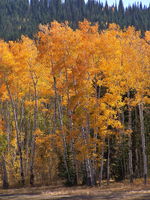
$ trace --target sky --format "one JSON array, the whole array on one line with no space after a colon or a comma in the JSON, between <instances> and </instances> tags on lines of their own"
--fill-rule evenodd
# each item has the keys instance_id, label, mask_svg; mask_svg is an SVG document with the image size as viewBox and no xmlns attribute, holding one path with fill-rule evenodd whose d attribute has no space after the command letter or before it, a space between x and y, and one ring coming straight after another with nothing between
<instances>
[{"instance_id":1,"label":"sky","mask_svg":"<svg viewBox=\"0 0 150 200\"><path fill-rule=\"evenodd\" d=\"M142 2L143 5L149 6L150 2L150 0L140 0L142 1L138 0L123 0L124 4L124 6L132 5L132 4L136 2L137 3L138 2ZM115 3L116 2L117 3L120 1L118 0L107 0L108 4L111 5ZM104 3L107 1L105 0L101 0L99 1Z\"/></svg>"}]
</instances>

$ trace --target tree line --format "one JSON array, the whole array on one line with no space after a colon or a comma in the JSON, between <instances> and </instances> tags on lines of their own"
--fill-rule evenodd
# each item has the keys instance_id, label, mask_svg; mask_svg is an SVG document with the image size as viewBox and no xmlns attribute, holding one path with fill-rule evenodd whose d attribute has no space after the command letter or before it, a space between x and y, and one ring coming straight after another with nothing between
<instances>
[{"instance_id":1,"label":"tree line","mask_svg":"<svg viewBox=\"0 0 150 200\"><path fill-rule=\"evenodd\" d=\"M149 22L150 14L150 8L142 5L142 3L136 4L125 8L122 0L120 0L118 6L116 5L109 6L106 0L105 4L95 0L88 0L86 4L84 0L67 0L63 1L59 0L0 0L0 38L7 40L15 40L20 38L22 34L31 37L37 32L39 23L46 24L55 20L62 22L68 21L70 26L74 29L76 29L78 25L78 22L87 19L92 22L99 22L99 30L107 29L110 23L114 23L119 24L121 28L127 27L133 25L137 30L141 30L144 34L145 31L150 29L150 20Z\"/></svg>"},{"instance_id":2,"label":"tree line","mask_svg":"<svg viewBox=\"0 0 150 200\"><path fill-rule=\"evenodd\" d=\"M47 25L39 25L39 31L34 39L22 35L21 40L7 42L0 40L0 167L1 181L5 189L10 185L18 185L52 184L61 179L69 185L82 184L92 185L101 184L104 178L109 185L110 179L118 180L129 179L131 183L137 178L143 177L144 182L146 185L149 172L150 142L150 78L150 31L145 32L145 37L141 37L141 31L136 31L134 27L129 27L123 30L116 24L110 24L108 28L100 32L97 24L93 24L85 20L79 23L79 28L73 30L67 23L59 23L56 21Z\"/></svg>"}]
</instances>

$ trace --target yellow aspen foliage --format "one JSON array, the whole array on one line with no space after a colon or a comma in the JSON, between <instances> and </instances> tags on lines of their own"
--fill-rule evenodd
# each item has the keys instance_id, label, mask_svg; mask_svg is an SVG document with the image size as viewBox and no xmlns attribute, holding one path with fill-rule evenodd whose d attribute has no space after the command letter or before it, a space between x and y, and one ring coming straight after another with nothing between
<instances>
[{"instance_id":1,"label":"yellow aspen foliage","mask_svg":"<svg viewBox=\"0 0 150 200\"><path fill-rule=\"evenodd\" d=\"M124 143L127 136L131 137L134 132L131 127L127 127L127 124L132 125L129 121L128 116L132 117L134 110L136 114L137 106L141 104L145 106L150 104L150 78L150 32L146 32L145 37L141 38L140 32L131 27L121 30L119 26L115 24L110 24L108 28L100 32L97 24L93 24L86 20L79 22L79 27L75 30L69 27L68 22L62 23L55 21L49 24L39 26L39 31L35 39L31 39L23 35L19 41L9 42L0 41L0 115L2 116L0 122L0 135L5 135L7 139L7 145L6 156L9 160L9 175L13 177L17 173L17 181L23 172L27 183L31 177L31 172L35 174L35 180L44 181L42 177L55 177L60 162L69 179L73 169L75 174L78 175L84 166L87 174L92 174L95 169L95 175L99 173L99 167L106 163L105 154L109 154L109 148L115 144L114 151ZM135 120L139 121L138 116ZM13 169L10 168L14 165Z\"/></svg>"}]
</instances>

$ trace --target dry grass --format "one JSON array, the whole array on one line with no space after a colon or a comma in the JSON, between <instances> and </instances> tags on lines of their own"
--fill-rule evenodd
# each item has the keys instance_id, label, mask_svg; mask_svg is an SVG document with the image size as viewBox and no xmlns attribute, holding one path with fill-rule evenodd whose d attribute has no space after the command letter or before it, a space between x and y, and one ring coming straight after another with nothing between
<instances>
[{"instance_id":1,"label":"dry grass","mask_svg":"<svg viewBox=\"0 0 150 200\"><path fill-rule=\"evenodd\" d=\"M0 200L107 200L111 199L116 200L150 200L150 184L149 182L146 186L142 184L141 180L136 180L136 182L132 185L128 184L127 182L119 183L113 183L112 182L110 186L104 186L100 188L98 187L90 187L92 188L81 186L83 187L69 187L71 188L57 186L59 187L42 187L26 188L18 189L0 190Z\"/></svg>"}]
</instances>

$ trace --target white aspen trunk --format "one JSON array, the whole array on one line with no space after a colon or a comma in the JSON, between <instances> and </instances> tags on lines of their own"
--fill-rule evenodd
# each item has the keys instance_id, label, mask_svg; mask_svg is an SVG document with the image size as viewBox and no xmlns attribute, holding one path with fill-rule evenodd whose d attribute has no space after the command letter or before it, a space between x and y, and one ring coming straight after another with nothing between
<instances>
[{"instance_id":1,"label":"white aspen trunk","mask_svg":"<svg viewBox=\"0 0 150 200\"><path fill-rule=\"evenodd\" d=\"M71 144L70 145L71 147L72 161L73 170L75 171L75 179L77 180L73 180L76 182L74 183L78 185L79 181L79 175L77 163L76 156L76 154L74 146L74 139L71 139Z\"/></svg>"},{"instance_id":2,"label":"white aspen trunk","mask_svg":"<svg viewBox=\"0 0 150 200\"><path fill-rule=\"evenodd\" d=\"M140 163L139 154L139 150L138 145L135 149L135 159L136 157L135 167L136 177L140 178L140 170L141 172ZM139 108L135 107L135 132L139 132L138 131L139 117L138 115L139 111L138 113L138 109Z\"/></svg>"},{"instance_id":3,"label":"white aspen trunk","mask_svg":"<svg viewBox=\"0 0 150 200\"><path fill-rule=\"evenodd\" d=\"M55 100L55 107L54 116L55 120L54 125L55 123L55 127L54 130L56 127L56 110L58 106L58 112L60 124L60 128L62 132L62 138L63 146L64 150L63 155L64 164L66 169L68 180L71 184L71 178L68 165L67 160L67 147L66 138L63 128L63 120L62 109L60 104L62 103L60 101L59 103L57 91L57 85L56 78L54 75L53 80L54 80L54 84Z\"/></svg>"},{"instance_id":4,"label":"white aspen trunk","mask_svg":"<svg viewBox=\"0 0 150 200\"><path fill-rule=\"evenodd\" d=\"M61 106L59 103L58 107L59 111L60 124L62 132L62 138L64 150L63 154L65 167L67 172L68 180L71 184L72 182L70 174L68 165L67 160L67 146L65 133L63 129L63 119Z\"/></svg>"},{"instance_id":5,"label":"white aspen trunk","mask_svg":"<svg viewBox=\"0 0 150 200\"><path fill-rule=\"evenodd\" d=\"M33 71L32 70L32 66L30 66L30 73L33 85L34 91L34 117L33 128L33 132L35 132L38 127L37 122L38 124L38 92L37 90L38 78L35 72ZM31 150L30 165L30 185L33 186L34 184L35 175L34 174L34 166L35 150L35 143L36 137L32 132L31 145Z\"/></svg>"},{"instance_id":6,"label":"white aspen trunk","mask_svg":"<svg viewBox=\"0 0 150 200\"><path fill-rule=\"evenodd\" d=\"M129 169L130 179L130 183L133 183L133 171L132 158L132 145L131 136L129 136L128 144L129 150Z\"/></svg>"},{"instance_id":7,"label":"white aspen trunk","mask_svg":"<svg viewBox=\"0 0 150 200\"><path fill-rule=\"evenodd\" d=\"M108 135L108 147L107 160L107 185L109 185L110 179L110 139Z\"/></svg>"},{"instance_id":8,"label":"white aspen trunk","mask_svg":"<svg viewBox=\"0 0 150 200\"><path fill-rule=\"evenodd\" d=\"M10 117L10 113L8 103L8 101L7 101L3 103L1 103L1 113L4 117L6 129L7 137L7 148L9 153L10 151L10 141L11 134L11 130L10 126L11 128L10 124L11 120Z\"/></svg>"},{"instance_id":9,"label":"white aspen trunk","mask_svg":"<svg viewBox=\"0 0 150 200\"><path fill-rule=\"evenodd\" d=\"M133 167L132 152L132 140L131 133L129 133L128 142L128 146L129 150L128 154L129 158L129 169L130 183L133 183ZM133 132L132 131L132 114L130 105L128 105L128 127L129 131ZM130 98L130 92L128 92L128 98Z\"/></svg>"},{"instance_id":10,"label":"white aspen trunk","mask_svg":"<svg viewBox=\"0 0 150 200\"><path fill-rule=\"evenodd\" d=\"M78 168L76 158L76 154L74 146L74 138L71 137L70 146L71 156L71 160L73 169L75 172L75 178L74 183L78 184L79 180ZM67 113L69 120L69 128L72 132L73 130L73 126L72 113L68 106L67 107ZM67 100L69 105L70 99L69 87L68 89L67 87L66 91L67 95ZM68 84L68 73L67 68L65 68L66 81Z\"/></svg>"},{"instance_id":11,"label":"white aspen trunk","mask_svg":"<svg viewBox=\"0 0 150 200\"><path fill-rule=\"evenodd\" d=\"M121 122L123 126L123 132L121 132L122 136L122 146L123 152L122 156L123 162L123 167L124 179L128 178L127 177L127 169L126 165L125 152L126 151L125 148L125 142L126 144L125 138L125 134L124 136L125 132L125 120L124 111L122 111L121 116Z\"/></svg>"},{"instance_id":12,"label":"white aspen trunk","mask_svg":"<svg viewBox=\"0 0 150 200\"><path fill-rule=\"evenodd\" d=\"M57 98L57 92L56 79L57 78L53 77L54 85L55 98L54 105L54 128L53 128L55 133L56 129L56 128L57 126L56 127L57 115L57 100L58 96Z\"/></svg>"},{"instance_id":13,"label":"white aspen trunk","mask_svg":"<svg viewBox=\"0 0 150 200\"><path fill-rule=\"evenodd\" d=\"M148 172L147 167L147 162L146 149L145 134L144 119L144 115L143 111L144 113L143 103L141 103L138 105L139 109L140 123L141 134L142 146L143 163L143 170L144 184L147 184L147 170Z\"/></svg>"},{"instance_id":14,"label":"white aspen trunk","mask_svg":"<svg viewBox=\"0 0 150 200\"><path fill-rule=\"evenodd\" d=\"M10 114L8 110L8 102L6 102L6 110L4 111L5 113L6 129L7 135L8 151L9 153L10 151L10 138L11 134L10 121Z\"/></svg>"},{"instance_id":15,"label":"white aspen trunk","mask_svg":"<svg viewBox=\"0 0 150 200\"><path fill-rule=\"evenodd\" d=\"M61 99L60 101L58 100L57 87L56 79L57 78L53 77L54 83L55 99L56 102L55 103L56 107L58 107L58 112L60 124L60 128L62 132L62 138L64 150L63 155L64 163L66 170L68 178L68 180L71 184L72 182L70 174L68 165L67 160L67 146L65 133L63 127L63 115L61 105Z\"/></svg>"},{"instance_id":16,"label":"white aspen trunk","mask_svg":"<svg viewBox=\"0 0 150 200\"><path fill-rule=\"evenodd\" d=\"M28 130L31 130L31 119L29 118L27 122L27 129L28 129L26 137L26 160L25 171L25 175L28 176L29 176L29 171L30 171L29 167L30 161L30 155L29 157L30 153L30 149L29 151L30 147L30 131Z\"/></svg>"},{"instance_id":17,"label":"white aspen trunk","mask_svg":"<svg viewBox=\"0 0 150 200\"><path fill-rule=\"evenodd\" d=\"M98 180L96 175L97 171L97 160L94 156L93 161L93 171L94 169L93 173L94 183L96 185ZM98 136L97 138L98 134L98 129L96 126L95 130L94 135L95 142L96 140L94 147L94 153L96 156L97 152L97 142Z\"/></svg>"},{"instance_id":18,"label":"white aspen trunk","mask_svg":"<svg viewBox=\"0 0 150 200\"><path fill-rule=\"evenodd\" d=\"M91 164L91 160L88 158L86 158L85 161L86 168L87 178L87 185L92 186L94 185L94 182L92 173ZM82 134L85 146L86 144L87 146L87 136L88 138L86 131L86 130L83 126L82 128Z\"/></svg>"},{"instance_id":19,"label":"white aspen trunk","mask_svg":"<svg viewBox=\"0 0 150 200\"><path fill-rule=\"evenodd\" d=\"M8 83L6 81L6 85L9 97L11 102L13 113L14 120L15 124L16 135L17 141L17 145L19 154L20 166L20 172L22 185L26 184L25 183L24 171L23 166L23 159L21 146L19 138L20 134L18 123L18 119L17 115L16 106L15 104L10 90L9 87Z\"/></svg>"},{"instance_id":20,"label":"white aspen trunk","mask_svg":"<svg viewBox=\"0 0 150 200\"><path fill-rule=\"evenodd\" d=\"M88 165L88 166L90 174L90 178L91 186L94 186L94 169L92 163L92 161L89 157L88 159L88 163L87 161ZM86 126L85 139L86 145L87 143L87 139L90 138L90 122L89 115L87 112L87 117L85 118L87 118L86 122Z\"/></svg>"},{"instance_id":21,"label":"white aspen trunk","mask_svg":"<svg viewBox=\"0 0 150 200\"><path fill-rule=\"evenodd\" d=\"M99 186L101 186L102 185L103 175L104 159L104 138L103 140L102 148L101 159L101 164L100 168L99 181Z\"/></svg>"},{"instance_id":22,"label":"white aspen trunk","mask_svg":"<svg viewBox=\"0 0 150 200\"><path fill-rule=\"evenodd\" d=\"M33 187L34 183L34 177L35 179L34 174L34 166L35 150L35 143L36 137L33 133L32 135L31 146L31 153L30 168L30 185L32 185ZM36 131L37 127L37 121L38 107L37 92L36 87L35 90L35 98L34 113L34 124L33 131Z\"/></svg>"}]
</instances>

